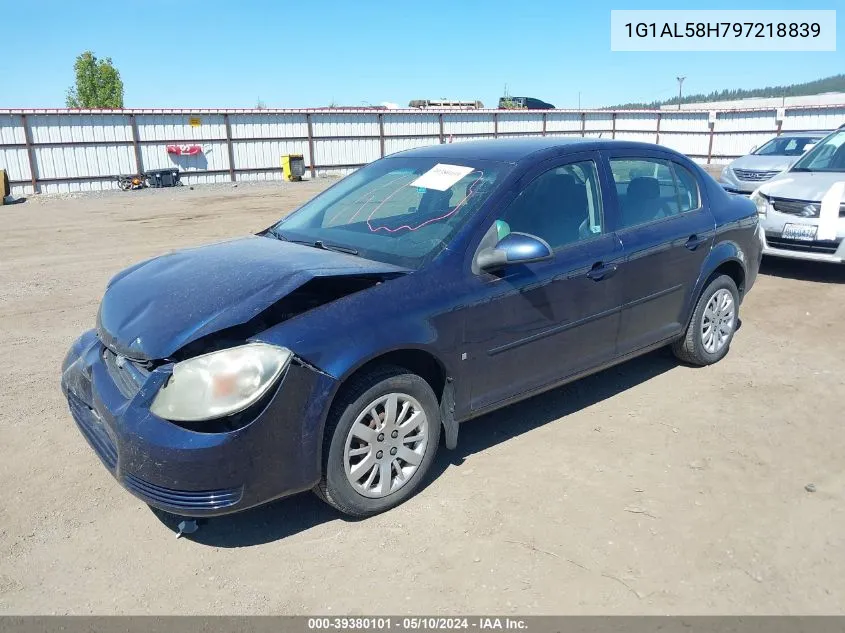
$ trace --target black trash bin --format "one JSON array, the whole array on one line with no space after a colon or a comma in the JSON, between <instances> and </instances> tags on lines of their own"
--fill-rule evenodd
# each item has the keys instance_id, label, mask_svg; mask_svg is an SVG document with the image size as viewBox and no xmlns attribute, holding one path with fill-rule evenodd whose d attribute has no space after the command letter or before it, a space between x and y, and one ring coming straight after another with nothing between
<instances>
[{"instance_id":1,"label":"black trash bin","mask_svg":"<svg viewBox=\"0 0 845 633\"><path fill-rule=\"evenodd\" d=\"M181 183L179 170L175 168L169 168L167 169L151 170L146 172L149 187L154 188L179 186Z\"/></svg>"}]
</instances>

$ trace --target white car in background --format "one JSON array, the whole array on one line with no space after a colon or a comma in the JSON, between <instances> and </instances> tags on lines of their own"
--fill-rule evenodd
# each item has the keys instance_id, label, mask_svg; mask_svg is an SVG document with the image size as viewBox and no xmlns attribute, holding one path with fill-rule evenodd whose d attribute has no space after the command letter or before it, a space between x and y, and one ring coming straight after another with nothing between
<instances>
[{"instance_id":1,"label":"white car in background","mask_svg":"<svg viewBox=\"0 0 845 633\"><path fill-rule=\"evenodd\" d=\"M821 140L786 171L780 173L754 191L751 196L757 207L763 234L765 255L838 263L845 263L845 124L836 131Z\"/></svg>"},{"instance_id":2,"label":"white car in background","mask_svg":"<svg viewBox=\"0 0 845 633\"><path fill-rule=\"evenodd\" d=\"M767 181L788 168L816 143L829 134L829 131L786 132L772 139L758 148L753 148L749 154L733 161L722 170L719 181L723 188L732 193L750 194L763 182Z\"/></svg>"}]
</instances>

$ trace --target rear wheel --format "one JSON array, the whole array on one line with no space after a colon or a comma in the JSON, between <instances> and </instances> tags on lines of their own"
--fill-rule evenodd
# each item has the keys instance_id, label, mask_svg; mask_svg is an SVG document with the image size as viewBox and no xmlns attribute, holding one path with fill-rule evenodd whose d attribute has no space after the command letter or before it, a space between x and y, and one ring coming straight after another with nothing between
<instances>
[{"instance_id":1,"label":"rear wheel","mask_svg":"<svg viewBox=\"0 0 845 633\"><path fill-rule=\"evenodd\" d=\"M440 418L438 401L430 385L419 376L397 367L383 367L354 379L334 404L327 424L323 453L323 479L314 491L324 500L342 512L357 517L369 516L389 509L403 502L418 490L436 454L440 435Z\"/></svg>"},{"instance_id":2,"label":"rear wheel","mask_svg":"<svg viewBox=\"0 0 845 633\"><path fill-rule=\"evenodd\" d=\"M672 350L679 359L687 363L698 366L709 365L719 361L727 354L735 332L738 319L739 293L733 279L726 275L721 275L712 280L701 294L696 306L684 337L673 343Z\"/></svg>"}]
</instances>

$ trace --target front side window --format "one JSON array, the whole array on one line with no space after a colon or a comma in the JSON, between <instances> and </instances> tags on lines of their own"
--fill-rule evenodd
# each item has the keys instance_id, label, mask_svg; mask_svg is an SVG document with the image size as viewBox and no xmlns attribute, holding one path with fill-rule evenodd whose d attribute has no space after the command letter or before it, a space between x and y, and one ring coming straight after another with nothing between
<instances>
[{"instance_id":1,"label":"front side window","mask_svg":"<svg viewBox=\"0 0 845 633\"><path fill-rule=\"evenodd\" d=\"M629 228L694 210L700 208L700 201L697 180L690 171L678 164L659 159L645 158L619 158L609 160L619 202L619 229Z\"/></svg>"},{"instance_id":2,"label":"front side window","mask_svg":"<svg viewBox=\"0 0 845 633\"><path fill-rule=\"evenodd\" d=\"M493 161L464 161L454 164L432 158L400 157L378 160L355 172L309 202L272 228L271 234L282 239L340 249L371 259L410 268L418 268L442 251L461 227L474 215L513 166Z\"/></svg>"},{"instance_id":3,"label":"front side window","mask_svg":"<svg viewBox=\"0 0 845 633\"><path fill-rule=\"evenodd\" d=\"M523 189L509 206L502 217L511 232L523 232L541 238L547 242L553 250L601 234L602 230L602 211L600 189L596 165L593 161L581 161L554 168L541 174Z\"/></svg>"},{"instance_id":4,"label":"front side window","mask_svg":"<svg viewBox=\"0 0 845 633\"><path fill-rule=\"evenodd\" d=\"M800 159L794 165L790 171L797 172L845 172L845 130L835 132L820 141Z\"/></svg>"}]
</instances>

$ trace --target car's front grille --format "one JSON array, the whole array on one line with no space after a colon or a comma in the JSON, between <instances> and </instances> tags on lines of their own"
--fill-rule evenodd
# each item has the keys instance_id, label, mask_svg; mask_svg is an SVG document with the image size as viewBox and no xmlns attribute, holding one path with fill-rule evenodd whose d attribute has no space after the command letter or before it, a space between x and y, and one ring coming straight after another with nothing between
<instances>
[{"instance_id":1,"label":"car's front grille","mask_svg":"<svg viewBox=\"0 0 845 633\"><path fill-rule=\"evenodd\" d=\"M768 180L772 178L780 172L776 170L772 171L759 171L753 170L733 169L734 173L739 180L754 182L760 182Z\"/></svg>"},{"instance_id":2,"label":"car's front grille","mask_svg":"<svg viewBox=\"0 0 845 633\"><path fill-rule=\"evenodd\" d=\"M825 254L834 254L837 250L842 240L806 241L786 239L780 236L766 234L766 243L771 247L784 250Z\"/></svg>"},{"instance_id":3,"label":"car's front grille","mask_svg":"<svg viewBox=\"0 0 845 633\"><path fill-rule=\"evenodd\" d=\"M83 435L109 470L113 471L117 463L117 451L114 443L106 431L97 413L71 392L68 392L68 404L73 417Z\"/></svg>"},{"instance_id":4,"label":"car's front grille","mask_svg":"<svg viewBox=\"0 0 845 633\"><path fill-rule=\"evenodd\" d=\"M159 486L145 481L127 472L123 479L124 485L131 491L143 498L165 507L183 511L196 510L216 510L234 505L241 500L243 493L243 488L202 491L180 491Z\"/></svg>"},{"instance_id":5,"label":"car's front grille","mask_svg":"<svg viewBox=\"0 0 845 633\"><path fill-rule=\"evenodd\" d=\"M802 217L815 218L820 217L821 203L819 202L771 197L770 199L773 207L778 212ZM841 203L839 209L839 217L845 217L845 203Z\"/></svg>"},{"instance_id":6,"label":"car's front grille","mask_svg":"<svg viewBox=\"0 0 845 633\"><path fill-rule=\"evenodd\" d=\"M147 370L127 358L118 355L108 348L103 348L103 359L108 372L118 389L124 397L131 398L135 396L140 389L149 374Z\"/></svg>"}]
</instances>

